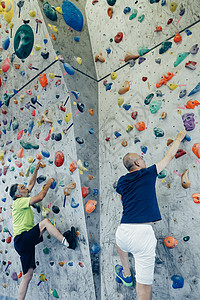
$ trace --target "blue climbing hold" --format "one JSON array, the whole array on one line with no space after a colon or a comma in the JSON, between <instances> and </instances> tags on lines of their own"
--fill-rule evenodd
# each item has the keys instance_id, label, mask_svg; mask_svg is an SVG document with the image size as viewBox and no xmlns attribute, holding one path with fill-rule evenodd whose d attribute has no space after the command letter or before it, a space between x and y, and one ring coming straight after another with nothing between
<instances>
[{"instance_id":1,"label":"blue climbing hold","mask_svg":"<svg viewBox=\"0 0 200 300\"><path fill-rule=\"evenodd\" d=\"M29 123L28 134L30 135L32 131L34 126L34 122L31 120Z\"/></svg>"},{"instance_id":2,"label":"blue climbing hold","mask_svg":"<svg viewBox=\"0 0 200 300\"><path fill-rule=\"evenodd\" d=\"M184 286L184 279L183 277L178 275L175 275L171 277L171 279L173 282L172 286L174 289L181 288Z\"/></svg>"},{"instance_id":3,"label":"blue climbing hold","mask_svg":"<svg viewBox=\"0 0 200 300\"><path fill-rule=\"evenodd\" d=\"M5 202L6 202L6 198L2 198L2 201Z\"/></svg>"},{"instance_id":4,"label":"blue climbing hold","mask_svg":"<svg viewBox=\"0 0 200 300\"><path fill-rule=\"evenodd\" d=\"M51 189L55 189L55 188L57 184L56 180L55 182L54 180L50 187Z\"/></svg>"},{"instance_id":5,"label":"blue climbing hold","mask_svg":"<svg viewBox=\"0 0 200 300\"><path fill-rule=\"evenodd\" d=\"M93 134L94 132L95 131L91 128L89 131L90 134Z\"/></svg>"},{"instance_id":6,"label":"blue climbing hold","mask_svg":"<svg viewBox=\"0 0 200 300\"><path fill-rule=\"evenodd\" d=\"M166 4L166 0L162 0L161 2L161 6L167 5Z\"/></svg>"},{"instance_id":7,"label":"blue climbing hold","mask_svg":"<svg viewBox=\"0 0 200 300\"><path fill-rule=\"evenodd\" d=\"M83 16L80 10L71 2L67 0L65 1L63 1L62 7L63 17L66 24L75 30L80 31L81 33L83 26Z\"/></svg>"},{"instance_id":8,"label":"blue climbing hold","mask_svg":"<svg viewBox=\"0 0 200 300\"><path fill-rule=\"evenodd\" d=\"M200 81L195 88L187 95L190 96L198 92L199 90L200 92Z\"/></svg>"},{"instance_id":9,"label":"blue climbing hold","mask_svg":"<svg viewBox=\"0 0 200 300\"><path fill-rule=\"evenodd\" d=\"M2 42L2 46L4 50L7 50L8 49L10 44L10 40L8 36L7 36L3 38Z\"/></svg>"},{"instance_id":10,"label":"blue climbing hold","mask_svg":"<svg viewBox=\"0 0 200 300\"><path fill-rule=\"evenodd\" d=\"M71 91L71 93L75 96L76 100L78 100L80 93L76 91Z\"/></svg>"},{"instance_id":11,"label":"blue climbing hold","mask_svg":"<svg viewBox=\"0 0 200 300\"><path fill-rule=\"evenodd\" d=\"M73 208L77 208L79 205L79 203L76 203L74 198L72 198L71 203L71 207Z\"/></svg>"},{"instance_id":12,"label":"blue climbing hold","mask_svg":"<svg viewBox=\"0 0 200 300\"><path fill-rule=\"evenodd\" d=\"M124 103L123 107L127 112L131 107L131 105L125 104Z\"/></svg>"},{"instance_id":13,"label":"blue climbing hold","mask_svg":"<svg viewBox=\"0 0 200 300\"><path fill-rule=\"evenodd\" d=\"M140 148L143 153L146 154L147 150L147 147L143 145L140 147Z\"/></svg>"},{"instance_id":14,"label":"blue climbing hold","mask_svg":"<svg viewBox=\"0 0 200 300\"><path fill-rule=\"evenodd\" d=\"M74 75L75 72L72 66L71 67L68 63L64 63L64 67L66 72L70 75Z\"/></svg>"},{"instance_id":15,"label":"blue climbing hold","mask_svg":"<svg viewBox=\"0 0 200 300\"><path fill-rule=\"evenodd\" d=\"M191 137L187 134L186 134L183 140L183 141L186 140L189 142L190 140L191 142Z\"/></svg>"},{"instance_id":16,"label":"blue climbing hold","mask_svg":"<svg viewBox=\"0 0 200 300\"><path fill-rule=\"evenodd\" d=\"M113 83L107 83L106 86L106 91L110 90Z\"/></svg>"},{"instance_id":17,"label":"blue climbing hold","mask_svg":"<svg viewBox=\"0 0 200 300\"><path fill-rule=\"evenodd\" d=\"M91 248L91 249L93 253L93 254L97 254L100 250L101 249L99 245L96 243L94 243Z\"/></svg>"},{"instance_id":18,"label":"blue climbing hold","mask_svg":"<svg viewBox=\"0 0 200 300\"><path fill-rule=\"evenodd\" d=\"M123 14L126 14L130 12L131 10L131 8L127 6L128 7L125 7L123 12L125 13Z\"/></svg>"},{"instance_id":19,"label":"blue climbing hold","mask_svg":"<svg viewBox=\"0 0 200 300\"><path fill-rule=\"evenodd\" d=\"M81 37L76 36L75 38L74 36L74 40L77 42L79 42L80 38Z\"/></svg>"},{"instance_id":20,"label":"blue climbing hold","mask_svg":"<svg viewBox=\"0 0 200 300\"><path fill-rule=\"evenodd\" d=\"M50 155L49 151L48 151L44 149L41 151L41 153L45 158L49 158L50 156Z\"/></svg>"},{"instance_id":21,"label":"blue climbing hold","mask_svg":"<svg viewBox=\"0 0 200 300\"><path fill-rule=\"evenodd\" d=\"M93 189L93 195L95 195L93 196L98 195L99 190L97 189Z\"/></svg>"},{"instance_id":22,"label":"blue climbing hold","mask_svg":"<svg viewBox=\"0 0 200 300\"><path fill-rule=\"evenodd\" d=\"M185 31L187 35L187 36L192 35L192 33L189 29L185 29Z\"/></svg>"},{"instance_id":23,"label":"blue climbing hold","mask_svg":"<svg viewBox=\"0 0 200 300\"><path fill-rule=\"evenodd\" d=\"M120 137L121 135L119 132L115 131L114 134L116 138Z\"/></svg>"},{"instance_id":24,"label":"blue climbing hold","mask_svg":"<svg viewBox=\"0 0 200 300\"><path fill-rule=\"evenodd\" d=\"M108 55L109 54L111 53L111 49L109 48L106 49Z\"/></svg>"}]
</instances>

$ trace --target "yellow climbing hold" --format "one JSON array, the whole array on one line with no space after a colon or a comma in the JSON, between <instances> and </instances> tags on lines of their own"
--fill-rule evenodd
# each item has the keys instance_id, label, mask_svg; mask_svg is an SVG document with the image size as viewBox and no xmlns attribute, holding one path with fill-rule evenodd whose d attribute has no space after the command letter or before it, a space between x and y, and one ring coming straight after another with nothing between
<instances>
[{"instance_id":1,"label":"yellow climbing hold","mask_svg":"<svg viewBox=\"0 0 200 300\"><path fill-rule=\"evenodd\" d=\"M56 78L55 77L55 74L53 73L49 73L48 76L52 79Z\"/></svg>"},{"instance_id":2,"label":"yellow climbing hold","mask_svg":"<svg viewBox=\"0 0 200 300\"><path fill-rule=\"evenodd\" d=\"M120 97L118 99L118 106L121 106L124 102L124 98Z\"/></svg>"},{"instance_id":3,"label":"yellow climbing hold","mask_svg":"<svg viewBox=\"0 0 200 300\"><path fill-rule=\"evenodd\" d=\"M172 83L168 83L167 86L172 90L176 89L178 86L178 85Z\"/></svg>"},{"instance_id":4,"label":"yellow climbing hold","mask_svg":"<svg viewBox=\"0 0 200 300\"><path fill-rule=\"evenodd\" d=\"M10 29L12 29L14 25L15 24L11 23L9 25Z\"/></svg>"},{"instance_id":5,"label":"yellow climbing hold","mask_svg":"<svg viewBox=\"0 0 200 300\"><path fill-rule=\"evenodd\" d=\"M42 272L39 276L39 280L43 282L45 281L45 276Z\"/></svg>"},{"instance_id":6,"label":"yellow climbing hold","mask_svg":"<svg viewBox=\"0 0 200 300\"><path fill-rule=\"evenodd\" d=\"M171 12L175 12L177 7L177 3L175 2L171 2L170 5L170 10Z\"/></svg>"},{"instance_id":7,"label":"yellow climbing hold","mask_svg":"<svg viewBox=\"0 0 200 300\"><path fill-rule=\"evenodd\" d=\"M25 174L25 176L28 177L30 173L30 166L26 169Z\"/></svg>"},{"instance_id":8,"label":"yellow climbing hold","mask_svg":"<svg viewBox=\"0 0 200 300\"><path fill-rule=\"evenodd\" d=\"M69 113L65 115L65 121L68 123L70 120L72 116L72 113Z\"/></svg>"},{"instance_id":9,"label":"yellow climbing hold","mask_svg":"<svg viewBox=\"0 0 200 300\"><path fill-rule=\"evenodd\" d=\"M31 10L30 12L29 10L29 14L31 17L35 17L36 15L36 11Z\"/></svg>"},{"instance_id":10,"label":"yellow climbing hold","mask_svg":"<svg viewBox=\"0 0 200 300\"><path fill-rule=\"evenodd\" d=\"M79 57L77 57L76 60L79 65L83 64L82 63L82 59Z\"/></svg>"},{"instance_id":11,"label":"yellow climbing hold","mask_svg":"<svg viewBox=\"0 0 200 300\"><path fill-rule=\"evenodd\" d=\"M56 7L56 11L61 14L64 14L62 12L62 8L60 7Z\"/></svg>"},{"instance_id":12,"label":"yellow climbing hold","mask_svg":"<svg viewBox=\"0 0 200 300\"><path fill-rule=\"evenodd\" d=\"M0 69L0 73L1 75L3 71L1 70L3 69Z\"/></svg>"},{"instance_id":13,"label":"yellow climbing hold","mask_svg":"<svg viewBox=\"0 0 200 300\"><path fill-rule=\"evenodd\" d=\"M52 27L55 33L59 32L58 31L57 27L54 25Z\"/></svg>"},{"instance_id":14,"label":"yellow climbing hold","mask_svg":"<svg viewBox=\"0 0 200 300\"><path fill-rule=\"evenodd\" d=\"M85 171L88 172L88 169L84 167L84 166L80 159L77 161L77 164L79 168L81 171Z\"/></svg>"},{"instance_id":15,"label":"yellow climbing hold","mask_svg":"<svg viewBox=\"0 0 200 300\"><path fill-rule=\"evenodd\" d=\"M3 16L6 22L9 24L12 20L14 12L14 0L5 0L1 2L0 3L0 14L3 14ZM5 8L3 8L2 3L3 2L4 2Z\"/></svg>"},{"instance_id":16,"label":"yellow climbing hold","mask_svg":"<svg viewBox=\"0 0 200 300\"><path fill-rule=\"evenodd\" d=\"M34 157L29 157L28 160L29 163L32 163L34 159L32 158Z\"/></svg>"},{"instance_id":17,"label":"yellow climbing hold","mask_svg":"<svg viewBox=\"0 0 200 300\"><path fill-rule=\"evenodd\" d=\"M133 128L133 125L128 125L126 129L126 132L130 132Z\"/></svg>"},{"instance_id":18,"label":"yellow climbing hold","mask_svg":"<svg viewBox=\"0 0 200 300\"><path fill-rule=\"evenodd\" d=\"M117 78L117 73L115 72L111 72L111 79L114 80Z\"/></svg>"},{"instance_id":19,"label":"yellow climbing hold","mask_svg":"<svg viewBox=\"0 0 200 300\"><path fill-rule=\"evenodd\" d=\"M46 209L43 205L42 208L42 215L45 219L50 212L50 209L47 207Z\"/></svg>"},{"instance_id":20,"label":"yellow climbing hold","mask_svg":"<svg viewBox=\"0 0 200 300\"><path fill-rule=\"evenodd\" d=\"M41 46L37 44L35 46L35 50L38 51L41 49Z\"/></svg>"}]
</instances>

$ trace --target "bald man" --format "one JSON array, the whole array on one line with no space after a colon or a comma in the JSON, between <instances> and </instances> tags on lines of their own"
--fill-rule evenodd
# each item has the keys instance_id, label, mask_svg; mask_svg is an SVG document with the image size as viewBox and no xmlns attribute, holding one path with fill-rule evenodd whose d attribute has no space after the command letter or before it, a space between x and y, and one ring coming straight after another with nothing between
<instances>
[{"instance_id":1,"label":"bald man","mask_svg":"<svg viewBox=\"0 0 200 300\"><path fill-rule=\"evenodd\" d=\"M128 253L132 253L135 260L136 282L137 300L152 300L152 285L154 276L155 254L155 250L157 241L151 223L161 220L161 216L157 201L155 186L157 175L166 167L176 154L181 142L184 138L186 134L186 130L181 130L178 134L173 144L164 158L159 162L147 168L144 159L136 153L129 153L124 156L123 163L129 173L119 178L116 191L120 194L123 207L123 213L121 223L118 227L116 233L116 243L122 266L118 265L115 266L115 273L118 279L123 282L124 285L131 286L133 282L129 267Z\"/></svg>"}]
</instances>

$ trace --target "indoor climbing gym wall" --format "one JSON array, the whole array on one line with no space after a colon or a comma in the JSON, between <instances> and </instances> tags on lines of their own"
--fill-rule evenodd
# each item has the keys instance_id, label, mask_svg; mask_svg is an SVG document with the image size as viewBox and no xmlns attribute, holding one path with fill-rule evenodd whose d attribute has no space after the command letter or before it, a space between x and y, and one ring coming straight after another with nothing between
<instances>
[{"instance_id":1,"label":"indoor climbing gym wall","mask_svg":"<svg viewBox=\"0 0 200 300\"><path fill-rule=\"evenodd\" d=\"M48 179L53 177L55 181L44 200L33 208L36 224L47 217L62 233L73 226L76 228L77 242L78 246L74 251L66 248L54 238L45 233L43 242L36 247L36 269L28 290L27 299L51 299L55 298L66 299L96 299L95 293L88 240L80 181L80 174L86 172L86 167L77 156L75 141L81 142L79 136L75 140L73 122L74 116L81 113L83 106L79 104L76 91L69 92L63 77L71 76L74 70L59 53L54 51L51 40L55 39L57 28L54 26L52 35L49 35L37 1L22 1L6 0L0 2L0 98L0 186L1 190L0 209L0 232L1 236L0 249L0 298L16 299L18 287L22 279L22 271L19 257L14 249L13 240L12 217L12 200L9 194L9 189L12 183L20 183L27 186L37 162L41 161L43 166L38 172L36 183L31 195L38 194ZM71 108L71 101L76 102L77 108L74 114ZM55 15L55 9L46 8L46 12ZM87 189L82 191L87 193Z\"/></svg>"},{"instance_id":2,"label":"indoor climbing gym wall","mask_svg":"<svg viewBox=\"0 0 200 300\"><path fill-rule=\"evenodd\" d=\"M185 129L187 134L172 162L158 176L156 187L158 200L163 220L153 225L157 241L155 275L153 287L153 299L179 300L190 299L199 299L200 288L199 232L198 227L200 215L199 199L200 195L199 179L200 175L200 97L199 68L200 58L199 54L200 10L200 5L199 1L147 1L122 1L108 0L106 1L87 1L87 17L97 74L99 81L99 121L100 189L101 223L100 225L101 255L100 265L101 269L101 299L136 299L135 286L128 288L115 281L114 266L121 263L116 249L115 238L115 233L121 218L122 207L119 195L115 191L117 181L121 175L126 174L126 170L123 166L122 159L127 152L135 152L143 156L148 166L158 162L164 157L180 129ZM134 275L133 256L129 256L132 271Z\"/></svg>"}]
</instances>

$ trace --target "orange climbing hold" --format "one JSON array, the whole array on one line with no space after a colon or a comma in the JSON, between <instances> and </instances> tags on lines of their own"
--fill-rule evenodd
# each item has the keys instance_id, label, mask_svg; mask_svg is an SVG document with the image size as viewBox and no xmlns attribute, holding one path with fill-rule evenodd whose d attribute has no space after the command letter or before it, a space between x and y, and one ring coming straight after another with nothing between
<instances>
[{"instance_id":1,"label":"orange climbing hold","mask_svg":"<svg viewBox=\"0 0 200 300\"><path fill-rule=\"evenodd\" d=\"M90 115L94 115L94 109L89 109L89 113Z\"/></svg>"},{"instance_id":2,"label":"orange climbing hold","mask_svg":"<svg viewBox=\"0 0 200 300\"><path fill-rule=\"evenodd\" d=\"M155 30L153 31L156 32L161 32L162 31L162 27L161 26L157 26Z\"/></svg>"},{"instance_id":3,"label":"orange climbing hold","mask_svg":"<svg viewBox=\"0 0 200 300\"><path fill-rule=\"evenodd\" d=\"M200 203L200 194L198 193L193 193L192 196L194 202L196 203Z\"/></svg>"},{"instance_id":4,"label":"orange climbing hold","mask_svg":"<svg viewBox=\"0 0 200 300\"><path fill-rule=\"evenodd\" d=\"M140 131L146 130L145 129L145 123L142 121L137 123L136 122L135 127Z\"/></svg>"},{"instance_id":5,"label":"orange climbing hold","mask_svg":"<svg viewBox=\"0 0 200 300\"><path fill-rule=\"evenodd\" d=\"M194 109L195 107L196 106L200 105L200 102L196 101L198 100L194 100L192 101L191 99L190 102L189 100L185 106L186 108L190 109Z\"/></svg>"},{"instance_id":6,"label":"orange climbing hold","mask_svg":"<svg viewBox=\"0 0 200 300\"><path fill-rule=\"evenodd\" d=\"M24 148L22 148L18 150L16 154L16 155L18 158L22 158L23 156L23 154Z\"/></svg>"},{"instance_id":7,"label":"orange climbing hold","mask_svg":"<svg viewBox=\"0 0 200 300\"><path fill-rule=\"evenodd\" d=\"M165 246L169 248L174 248L178 243L176 239L171 236L169 236L165 238L164 241Z\"/></svg>"},{"instance_id":8,"label":"orange climbing hold","mask_svg":"<svg viewBox=\"0 0 200 300\"><path fill-rule=\"evenodd\" d=\"M195 143L192 148L193 153L200 159L200 143Z\"/></svg>"},{"instance_id":9,"label":"orange climbing hold","mask_svg":"<svg viewBox=\"0 0 200 300\"><path fill-rule=\"evenodd\" d=\"M132 59L134 60L138 58L139 56L140 55L133 54L129 52L127 53L126 54L124 58L124 61L127 62Z\"/></svg>"},{"instance_id":10,"label":"orange climbing hold","mask_svg":"<svg viewBox=\"0 0 200 300\"><path fill-rule=\"evenodd\" d=\"M160 80L156 83L156 87L158 88L162 86L163 84L166 85L167 84L167 80L168 81L175 75L171 72L167 72L169 73L163 75L162 77L161 75L161 80Z\"/></svg>"},{"instance_id":11,"label":"orange climbing hold","mask_svg":"<svg viewBox=\"0 0 200 300\"><path fill-rule=\"evenodd\" d=\"M36 159L38 159L40 161L42 159L42 155L40 154L35 154Z\"/></svg>"},{"instance_id":12,"label":"orange climbing hold","mask_svg":"<svg viewBox=\"0 0 200 300\"><path fill-rule=\"evenodd\" d=\"M70 163L69 171L72 173L77 169L77 162L76 161L72 161L74 162Z\"/></svg>"},{"instance_id":13,"label":"orange climbing hold","mask_svg":"<svg viewBox=\"0 0 200 300\"><path fill-rule=\"evenodd\" d=\"M102 53L98 53L95 57L95 62L99 61L103 63L105 62L105 59L102 55Z\"/></svg>"},{"instance_id":14,"label":"orange climbing hold","mask_svg":"<svg viewBox=\"0 0 200 300\"><path fill-rule=\"evenodd\" d=\"M98 201L92 200L88 200L88 202L86 204L86 212L88 213L92 213L95 209L97 202Z\"/></svg>"},{"instance_id":15,"label":"orange climbing hold","mask_svg":"<svg viewBox=\"0 0 200 300\"><path fill-rule=\"evenodd\" d=\"M181 35L178 33L180 32L176 32L175 34L174 41L175 43L179 43L182 39Z\"/></svg>"},{"instance_id":16,"label":"orange climbing hold","mask_svg":"<svg viewBox=\"0 0 200 300\"><path fill-rule=\"evenodd\" d=\"M47 84L48 86L48 82L45 72L44 74L40 74L39 77L39 81L42 87L46 89Z\"/></svg>"},{"instance_id":17,"label":"orange climbing hold","mask_svg":"<svg viewBox=\"0 0 200 300\"><path fill-rule=\"evenodd\" d=\"M130 85L129 81L125 81L121 88L120 88L118 92L120 95L124 94L130 90Z\"/></svg>"},{"instance_id":18,"label":"orange climbing hold","mask_svg":"<svg viewBox=\"0 0 200 300\"><path fill-rule=\"evenodd\" d=\"M113 10L110 6L107 11L107 13L111 20L113 14Z\"/></svg>"},{"instance_id":19,"label":"orange climbing hold","mask_svg":"<svg viewBox=\"0 0 200 300\"><path fill-rule=\"evenodd\" d=\"M168 146L174 141L172 139L168 139L167 142L167 146Z\"/></svg>"}]
</instances>

